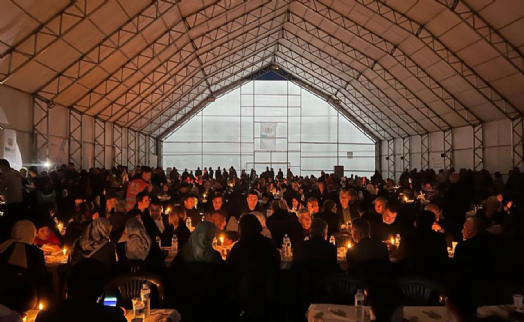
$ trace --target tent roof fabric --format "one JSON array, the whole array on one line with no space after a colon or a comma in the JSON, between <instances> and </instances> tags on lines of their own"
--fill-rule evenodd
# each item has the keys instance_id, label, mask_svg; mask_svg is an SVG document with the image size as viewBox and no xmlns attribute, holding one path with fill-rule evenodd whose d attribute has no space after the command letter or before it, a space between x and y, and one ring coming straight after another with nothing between
<instances>
[{"instance_id":1,"label":"tent roof fabric","mask_svg":"<svg viewBox=\"0 0 524 322\"><path fill-rule=\"evenodd\" d=\"M274 67L281 74L336 105L337 109L375 140L386 140L481 123L500 119L521 117L524 107L524 1L510 0L162 0L57 0L49 4L19 0L1 0L0 83L108 122L162 139L207 105L209 97L218 97Z\"/></svg>"}]
</instances>

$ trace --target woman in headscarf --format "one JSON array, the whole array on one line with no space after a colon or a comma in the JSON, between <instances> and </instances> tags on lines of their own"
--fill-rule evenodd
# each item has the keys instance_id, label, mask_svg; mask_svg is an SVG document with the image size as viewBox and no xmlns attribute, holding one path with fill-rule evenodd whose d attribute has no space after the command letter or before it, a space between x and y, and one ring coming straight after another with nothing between
<instances>
[{"instance_id":1,"label":"woman in headscarf","mask_svg":"<svg viewBox=\"0 0 524 322\"><path fill-rule=\"evenodd\" d=\"M135 217L128 219L125 225L125 234L117 248L117 252L119 260L123 260L125 259L129 260L144 261L148 255L151 247L151 239L147 233L144 226L140 220Z\"/></svg>"},{"instance_id":2,"label":"woman in headscarf","mask_svg":"<svg viewBox=\"0 0 524 322\"><path fill-rule=\"evenodd\" d=\"M252 212L251 214L256 216L256 217L259 221L262 227L262 229L261 234L265 237L270 239L272 238L271 233L267 227L266 224L266 219L264 215L260 212Z\"/></svg>"},{"instance_id":3,"label":"woman in headscarf","mask_svg":"<svg viewBox=\"0 0 524 322\"><path fill-rule=\"evenodd\" d=\"M82 236L75 241L72 247L69 259L71 265L74 265L85 258L92 258L103 263L108 271L110 270L115 262L115 248L114 244L110 242L109 236L111 229L109 220L103 217L96 219L88 225Z\"/></svg>"},{"instance_id":4,"label":"woman in headscarf","mask_svg":"<svg viewBox=\"0 0 524 322\"><path fill-rule=\"evenodd\" d=\"M280 269L280 255L273 244L271 240L265 237L261 234L262 226L255 215L248 214L242 217L239 224L239 231L240 239L233 247L226 263L233 277L231 302L238 306L234 309L238 312L244 312L247 321L267 321L268 307L272 307L270 300L265 294L269 294L267 287L272 284L271 282L274 275Z\"/></svg>"},{"instance_id":5,"label":"woman in headscarf","mask_svg":"<svg viewBox=\"0 0 524 322\"><path fill-rule=\"evenodd\" d=\"M222 262L222 258L219 252L214 249L212 245L213 240L215 237L217 230L216 226L212 223L205 220L198 225L191 235L187 243L182 250L182 260L185 262L190 262L217 263Z\"/></svg>"},{"instance_id":6,"label":"woman in headscarf","mask_svg":"<svg viewBox=\"0 0 524 322\"><path fill-rule=\"evenodd\" d=\"M36 227L31 221L25 220L21 220L16 223L12 229L11 238L0 245L0 268L7 271L22 272L39 290L48 285L45 283L46 277L46 272L45 261L43 251L34 246L34 242L36 235Z\"/></svg>"}]
</instances>

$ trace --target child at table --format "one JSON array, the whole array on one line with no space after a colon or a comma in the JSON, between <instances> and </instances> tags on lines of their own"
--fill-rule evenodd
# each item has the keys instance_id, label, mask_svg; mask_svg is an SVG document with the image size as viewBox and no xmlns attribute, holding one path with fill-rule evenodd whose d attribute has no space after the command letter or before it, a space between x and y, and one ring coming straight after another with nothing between
<instances>
[{"instance_id":1,"label":"child at table","mask_svg":"<svg viewBox=\"0 0 524 322\"><path fill-rule=\"evenodd\" d=\"M59 249L60 241L58 238L49 227L50 224L46 221L39 221L41 222L37 222L36 226L37 230L37 235L35 239L35 245L41 247L45 245L56 245Z\"/></svg>"}]
</instances>

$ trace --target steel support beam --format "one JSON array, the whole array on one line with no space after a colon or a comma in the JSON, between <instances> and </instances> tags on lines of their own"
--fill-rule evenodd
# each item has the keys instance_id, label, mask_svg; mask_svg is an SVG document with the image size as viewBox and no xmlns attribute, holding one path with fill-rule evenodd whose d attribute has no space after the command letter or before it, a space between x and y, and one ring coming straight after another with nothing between
<instances>
[{"instance_id":1,"label":"steel support beam","mask_svg":"<svg viewBox=\"0 0 524 322\"><path fill-rule=\"evenodd\" d=\"M425 135L421 135L421 168L426 170L430 168L430 159L429 152L430 154L429 141L429 134L423 134Z\"/></svg>"},{"instance_id":2,"label":"steel support beam","mask_svg":"<svg viewBox=\"0 0 524 322\"><path fill-rule=\"evenodd\" d=\"M78 0L71 3L68 7L53 18L44 26L38 29L27 37L24 41L6 51L0 58L5 64L0 71L0 85L5 82L18 71L28 64L34 61L42 53L59 40L60 40L73 29L88 18L95 12L107 3L109 0L104 0L93 6L86 0Z\"/></svg>"},{"instance_id":3,"label":"steel support beam","mask_svg":"<svg viewBox=\"0 0 524 322\"><path fill-rule=\"evenodd\" d=\"M156 143L157 145L157 140L153 137L150 135L147 136L148 140L148 166L154 167L152 166L157 166L156 164L152 164L152 161L151 156L152 156L156 155L158 159L157 150L157 148Z\"/></svg>"},{"instance_id":4,"label":"steel support beam","mask_svg":"<svg viewBox=\"0 0 524 322\"><path fill-rule=\"evenodd\" d=\"M148 151L147 146L147 138L144 134L139 132L138 134L137 132L138 138L138 165L141 166L148 166L147 151Z\"/></svg>"},{"instance_id":5,"label":"steel support beam","mask_svg":"<svg viewBox=\"0 0 524 322\"><path fill-rule=\"evenodd\" d=\"M389 178L395 181L396 181L395 170L395 151L394 146L395 144L394 139L387 141L388 149L388 155L387 159L388 167L388 174Z\"/></svg>"},{"instance_id":6,"label":"steel support beam","mask_svg":"<svg viewBox=\"0 0 524 322\"><path fill-rule=\"evenodd\" d=\"M113 123L113 151L114 149L113 156L113 165L116 166L120 165L124 165L123 155L122 150L123 152L123 129L117 125Z\"/></svg>"},{"instance_id":7,"label":"steel support beam","mask_svg":"<svg viewBox=\"0 0 524 322\"><path fill-rule=\"evenodd\" d=\"M97 167L103 169L105 168L105 157L106 135L105 137L106 131L106 122L95 118L94 121L94 132L93 130L94 136L94 167Z\"/></svg>"},{"instance_id":8,"label":"steel support beam","mask_svg":"<svg viewBox=\"0 0 524 322\"><path fill-rule=\"evenodd\" d=\"M156 139L156 145L155 143L156 148L157 162L157 166L163 168L163 141L159 139Z\"/></svg>"},{"instance_id":9,"label":"steel support beam","mask_svg":"<svg viewBox=\"0 0 524 322\"><path fill-rule=\"evenodd\" d=\"M445 170L449 170L453 168L453 130L443 131L444 139L444 168Z\"/></svg>"},{"instance_id":10,"label":"steel support beam","mask_svg":"<svg viewBox=\"0 0 524 322\"><path fill-rule=\"evenodd\" d=\"M75 168L79 169L83 169L83 128L82 115L76 111L69 109L69 133L68 156L69 162L75 163Z\"/></svg>"},{"instance_id":11,"label":"steel support beam","mask_svg":"<svg viewBox=\"0 0 524 322\"><path fill-rule=\"evenodd\" d=\"M513 120L511 125L512 127L512 135L511 139L512 151L512 161L514 167L520 167L524 166L524 153L523 140L524 134L523 123L523 119L524 118L520 117Z\"/></svg>"},{"instance_id":12,"label":"steel support beam","mask_svg":"<svg viewBox=\"0 0 524 322\"><path fill-rule=\"evenodd\" d=\"M34 107L33 116L33 142L35 154L35 158L34 163L39 163L49 161L50 154L49 145L49 140L50 118L49 116L50 106L49 102L42 99L38 97L34 97L33 102Z\"/></svg>"},{"instance_id":13,"label":"steel support beam","mask_svg":"<svg viewBox=\"0 0 524 322\"><path fill-rule=\"evenodd\" d=\"M131 169L135 169L137 166L137 133L131 130L127 129L125 129L127 133L127 166Z\"/></svg>"},{"instance_id":14,"label":"steel support beam","mask_svg":"<svg viewBox=\"0 0 524 322\"><path fill-rule=\"evenodd\" d=\"M483 132L483 124L479 124L479 125L473 127L473 138L474 154L473 152L474 160L474 169L475 171L479 171L484 169L484 154L483 137L484 139Z\"/></svg>"},{"instance_id":15,"label":"steel support beam","mask_svg":"<svg viewBox=\"0 0 524 322\"><path fill-rule=\"evenodd\" d=\"M378 170L380 174L381 172L382 174L381 159L382 158L381 151L381 147L382 141L377 141L375 144L375 170Z\"/></svg>"},{"instance_id":16,"label":"steel support beam","mask_svg":"<svg viewBox=\"0 0 524 322\"><path fill-rule=\"evenodd\" d=\"M402 161L403 159L403 167L402 171L404 171L406 169L411 170L411 165L410 160L411 156L410 149L410 141L411 143L410 137L404 137L406 138L402 138L403 148Z\"/></svg>"}]
</instances>

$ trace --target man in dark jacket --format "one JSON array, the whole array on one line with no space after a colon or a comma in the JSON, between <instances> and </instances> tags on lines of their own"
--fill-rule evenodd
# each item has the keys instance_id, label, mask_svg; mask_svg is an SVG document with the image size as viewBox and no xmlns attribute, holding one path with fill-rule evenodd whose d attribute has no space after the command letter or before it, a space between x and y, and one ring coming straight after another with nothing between
<instances>
[{"instance_id":1,"label":"man in dark jacket","mask_svg":"<svg viewBox=\"0 0 524 322\"><path fill-rule=\"evenodd\" d=\"M382 216L382 223L376 226L376 232L373 233L379 241L389 240L392 237L396 236L397 234L402 235L410 231L413 227L413 220L410 221L407 215L399 212L400 210L400 202L395 199L390 199L387 203Z\"/></svg>"},{"instance_id":2,"label":"man in dark jacket","mask_svg":"<svg viewBox=\"0 0 524 322\"><path fill-rule=\"evenodd\" d=\"M339 223L340 225L339 216L335 213L337 212L336 203L331 200L326 200L323 205L323 212L316 214L315 217L324 220L328 225L328 235L330 236L339 231Z\"/></svg>"},{"instance_id":3,"label":"man in dark jacket","mask_svg":"<svg viewBox=\"0 0 524 322\"><path fill-rule=\"evenodd\" d=\"M389 268L389 254L386 244L379 240L370 238L370 226L368 221L362 218L357 218L352 223L351 234L353 239L356 244L349 248L346 255L348 266L348 274L355 275L370 280L378 274L385 273L384 268Z\"/></svg>"},{"instance_id":4,"label":"man in dark jacket","mask_svg":"<svg viewBox=\"0 0 524 322\"><path fill-rule=\"evenodd\" d=\"M323 273L335 272L339 270L339 267L337 263L337 248L326 240L328 235L328 224L321 219L316 218L312 221L310 229L310 239L296 244L293 251L293 269L304 269L313 270L318 273L322 272Z\"/></svg>"},{"instance_id":5,"label":"man in dark jacket","mask_svg":"<svg viewBox=\"0 0 524 322\"><path fill-rule=\"evenodd\" d=\"M267 228L271 231L272 239L276 247L280 248L283 242L283 237L287 234L291 241L293 245L301 241L302 241L302 227L298 220L297 216L293 213L289 212L281 206L282 201L278 202L276 201L272 203L273 211L273 215L267 218L266 222Z\"/></svg>"},{"instance_id":6,"label":"man in dark jacket","mask_svg":"<svg viewBox=\"0 0 524 322\"><path fill-rule=\"evenodd\" d=\"M417 276L423 276L435 279L442 278L445 273L445 268L448 261L447 245L444 234L433 231L432 227L435 217L433 213L429 211L423 211L417 214L416 221L416 229L409 233L405 234L402 238L399 248L398 255L398 259L405 261L407 271L410 275Z\"/></svg>"}]
</instances>

